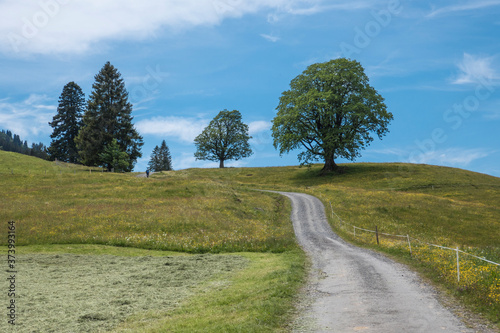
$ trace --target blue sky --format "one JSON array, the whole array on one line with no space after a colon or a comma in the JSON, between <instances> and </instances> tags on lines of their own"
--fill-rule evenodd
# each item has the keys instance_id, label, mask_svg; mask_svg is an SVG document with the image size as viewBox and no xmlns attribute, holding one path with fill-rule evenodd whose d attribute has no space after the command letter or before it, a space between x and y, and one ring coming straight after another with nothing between
<instances>
[{"instance_id":1,"label":"blue sky","mask_svg":"<svg viewBox=\"0 0 500 333\"><path fill-rule=\"evenodd\" d=\"M296 165L298 151L282 156L273 148L270 128L281 93L289 88L289 82L311 64L342 57L358 60L364 67L371 83L385 99L388 109L394 115L389 134L381 141L376 139L357 162L408 162L450 166L500 176L500 0L453 1L357 0L181 0L122 1L82 0L0 0L0 129L9 129L30 142L42 142L49 146L51 129L48 125L55 113L59 96L65 84L71 81L78 83L88 98L95 75L108 60L122 73L134 107L133 115L136 128L144 138L143 157L136 165L136 171L145 170L153 148L165 139L170 148L175 169L194 167L216 167L217 163L195 160L193 139L221 109L239 110L251 130L253 157L225 164L229 166L269 166Z\"/></svg>"}]
</instances>

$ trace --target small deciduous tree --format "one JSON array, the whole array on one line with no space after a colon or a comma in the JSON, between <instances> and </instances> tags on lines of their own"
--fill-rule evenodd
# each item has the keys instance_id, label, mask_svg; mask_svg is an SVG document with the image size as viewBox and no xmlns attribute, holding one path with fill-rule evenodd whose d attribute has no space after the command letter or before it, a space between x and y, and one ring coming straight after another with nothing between
<instances>
[{"instance_id":1,"label":"small deciduous tree","mask_svg":"<svg viewBox=\"0 0 500 333\"><path fill-rule=\"evenodd\" d=\"M170 152L165 140L163 140L160 146L155 147L151 156L151 159L148 164L151 171L157 172L164 171L168 171L172 170L172 164Z\"/></svg>"},{"instance_id":2,"label":"small deciduous tree","mask_svg":"<svg viewBox=\"0 0 500 333\"><path fill-rule=\"evenodd\" d=\"M224 162L227 160L238 160L252 155L252 151L248 142L251 138L248 133L248 126L242 122L242 117L240 112L236 110L231 111L223 110L218 114L202 132L202 133L195 138L195 144L197 148L195 155L197 160L202 160L219 161L219 168L224 168Z\"/></svg>"},{"instance_id":3,"label":"small deciduous tree","mask_svg":"<svg viewBox=\"0 0 500 333\"><path fill-rule=\"evenodd\" d=\"M325 163L323 169L324 173L337 169L335 158L344 158L352 160L360 156L360 150L365 148L373 140L372 133L376 133L380 140L388 131L387 127L393 116L387 109L382 96L371 86L362 66L359 62L343 58L323 63L314 64L308 67L303 73L292 80L290 86L290 90L283 92L277 108L278 112L273 121L272 133L274 140L274 145L282 154L301 147L306 150L298 155L303 165L307 164L314 160L323 159Z\"/></svg>"},{"instance_id":4,"label":"small deciduous tree","mask_svg":"<svg viewBox=\"0 0 500 333\"><path fill-rule=\"evenodd\" d=\"M124 171L128 170L130 162L129 161L129 157L126 152L122 151L116 139L113 139L109 144L104 147L104 152L99 154L99 157L102 162L102 166L106 167L110 171L114 170L116 172Z\"/></svg>"}]
</instances>

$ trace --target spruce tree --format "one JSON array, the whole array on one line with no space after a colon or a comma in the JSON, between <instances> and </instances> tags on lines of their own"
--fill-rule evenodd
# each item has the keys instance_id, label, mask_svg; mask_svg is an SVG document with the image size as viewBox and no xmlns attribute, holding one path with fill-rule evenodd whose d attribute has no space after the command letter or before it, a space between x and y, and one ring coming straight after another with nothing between
<instances>
[{"instance_id":1,"label":"spruce tree","mask_svg":"<svg viewBox=\"0 0 500 333\"><path fill-rule=\"evenodd\" d=\"M138 158L142 156L140 149L143 144L142 138L135 129L132 123L132 104L128 102L128 93L121 75L114 66L107 62L95 77L95 81L92 92L87 103L87 109L83 117L83 125L78 135L76 140L82 162L86 165L91 166L105 166L109 171L113 167L101 159L101 155L104 151L106 146L116 139L121 151L128 153L129 165L124 171L131 171L133 168Z\"/></svg>"},{"instance_id":2,"label":"spruce tree","mask_svg":"<svg viewBox=\"0 0 500 333\"><path fill-rule=\"evenodd\" d=\"M168 171L173 170L172 165L170 151L164 139L160 147L156 146L153 151L149 165L150 170L155 172L164 171Z\"/></svg>"},{"instance_id":3,"label":"spruce tree","mask_svg":"<svg viewBox=\"0 0 500 333\"><path fill-rule=\"evenodd\" d=\"M74 82L68 82L64 87L59 99L57 113L49 124L53 129L51 136L52 141L49 147L50 158L72 163L77 163L79 160L78 150L76 146L75 139L81 127L81 122L85 104L85 98L81 88Z\"/></svg>"},{"instance_id":4,"label":"spruce tree","mask_svg":"<svg viewBox=\"0 0 500 333\"><path fill-rule=\"evenodd\" d=\"M121 150L116 139L113 139L112 142L107 145L106 146L103 153L100 154L100 157L104 163L111 166L111 170L116 172L125 171L129 166L129 158L127 153Z\"/></svg>"}]
</instances>

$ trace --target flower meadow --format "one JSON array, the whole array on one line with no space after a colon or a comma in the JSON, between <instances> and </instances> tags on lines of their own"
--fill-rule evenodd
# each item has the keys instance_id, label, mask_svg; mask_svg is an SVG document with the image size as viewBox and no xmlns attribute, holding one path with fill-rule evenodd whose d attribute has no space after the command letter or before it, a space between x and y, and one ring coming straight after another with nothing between
<instances>
[{"instance_id":1,"label":"flower meadow","mask_svg":"<svg viewBox=\"0 0 500 333\"><path fill-rule=\"evenodd\" d=\"M495 307L500 310L500 267L472 257L459 253L459 269L457 274L457 267L456 252L426 245L414 247L413 254L417 260L433 267L440 279L453 286L461 293L466 293L475 295L487 306ZM468 249L468 253L475 251L476 253L478 249Z\"/></svg>"},{"instance_id":2,"label":"flower meadow","mask_svg":"<svg viewBox=\"0 0 500 333\"><path fill-rule=\"evenodd\" d=\"M254 191L218 178L215 171L214 177L197 176L196 171L182 171L157 174L147 179L137 177L133 174L110 174L82 169L76 170L71 169L46 173L43 169L21 174L17 172L3 174L0 193L4 199L0 203L0 219L7 221L14 220L18 225L17 245L52 244L94 244L135 247L148 249L180 251L189 253L222 252L282 252L296 248L293 229L289 221L290 204L286 199L276 194Z\"/></svg>"}]
</instances>

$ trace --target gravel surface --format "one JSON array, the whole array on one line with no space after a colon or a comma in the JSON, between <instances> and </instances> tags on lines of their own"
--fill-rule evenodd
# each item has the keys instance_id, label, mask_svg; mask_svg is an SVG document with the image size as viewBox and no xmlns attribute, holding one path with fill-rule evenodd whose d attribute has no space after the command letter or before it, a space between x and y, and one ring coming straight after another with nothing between
<instances>
[{"instance_id":1,"label":"gravel surface","mask_svg":"<svg viewBox=\"0 0 500 333\"><path fill-rule=\"evenodd\" d=\"M380 254L348 244L338 237L332 230L326 218L323 204L316 198L307 194L278 192L290 198L292 205L292 219L296 235L300 244L309 256L312 262L310 281L307 287L305 300L301 306L301 314L293 325L295 332L403 332L407 333L420 332L477 332L468 328L447 309L438 302L437 295L433 288L422 282L414 272Z\"/></svg>"}]
</instances>

